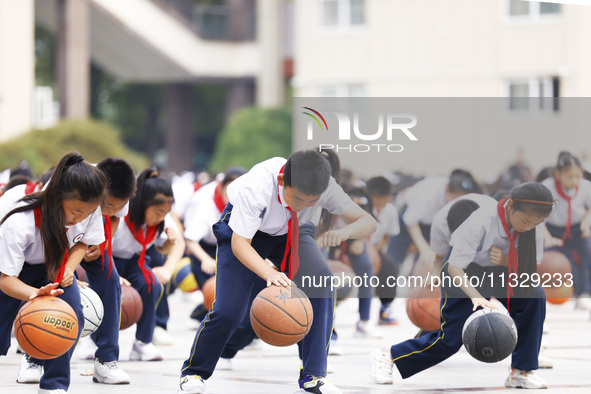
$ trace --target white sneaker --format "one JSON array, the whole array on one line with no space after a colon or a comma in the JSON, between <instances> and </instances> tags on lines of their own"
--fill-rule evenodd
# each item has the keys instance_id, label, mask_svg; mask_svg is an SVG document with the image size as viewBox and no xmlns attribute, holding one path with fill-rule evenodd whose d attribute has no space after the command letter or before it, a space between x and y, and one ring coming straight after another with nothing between
<instances>
[{"instance_id":1,"label":"white sneaker","mask_svg":"<svg viewBox=\"0 0 591 394\"><path fill-rule=\"evenodd\" d=\"M66 391L61 389L55 389L51 390L47 389L41 389L41 387L38 391L38 394L66 394Z\"/></svg>"},{"instance_id":2,"label":"white sneaker","mask_svg":"<svg viewBox=\"0 0 591 394\"><path fill-rule=\"evenodd\" d=\"M232 360L227 358L220 358L217 363L215 370L233 371L233 367Z\"/></svg>"},{"instance_id":3,"label":"white sneaker","mask_svg":"<svg viewBox=\"0 0 591 394\"><path fill-rule=\"evenodd\" d=\"M591 297L588 293L584 293L582 294L576 298L575 303L575 309L582 310L590 310L591 308Z\"/></svg>"},{"instance_id":4,"label":"white sneaker","mask_svg":"<svg viewBox=\"0 0 591 394\"><path fill-rule=\"evenodd\" d=\"M94 361L94 367L93 380L95 383L114 384L130 384L130 376L119 367L117 361L104 362L96 358Z\"/></svg>"},{"instance_id":5,"label":"white sneaker","mask_svg":"<svg viewBox=\"0 0 591 394\"><path fill-rule=\"evenodd\" d=\"M512 368L504 384L507 387L515 388L534 389L545 389L548 387L546 382L542 379L536 374L532 371L523 371L516 368Z\"/></svg>"},{"instance_id":6,"label":"white sneaker","mask_svg":"<svg viewBox=\"0 0 591 394\"><path fill-rule=\"evenodd\" d=\"M19 383L39 383L43 372L43 366L34 363L29 361L28 356L23 354L21 358L21 362L19 372L16 380L18 384Z\"/></svg>"},{"instance_id":7,"label":"white sneaker","mask_svg":"<svg viewBox=\"0 0 591 394\"><path fill-rule=\"evenodd\" d=\"M369 357L370 369L370 376L372 380L376 383L381 384L393 384L393 361L391 356L390 349L386 346L385 346L371 353Z\"/></svg>"},{"instance_id":8,"label":"white sneaker","mask_svg":"<svg viewBox=\"0 0 591 394\"><path fill-rule=\"evenodd\" d=\"M77 357L81 360L94 360L95 356L95 353L98 348L90 336L85 336L87 337L80 338L79 342L76 348Z\"/></svg>"},{"instance_id":9,"label":"white sneaker","mask_svg":"<svg viewBox=\"0 0 591 394\"><path fill-rule=\"evenodd\" d=\"M300 389L295 393L307 393L330 394L342 394L342 391L336 387L333 383L326 379L326 377L322 377L306 375L301 374L300 378L298 382Z\"/></svg>"},{"instance_id":10,"label":"white sneaker","mask_svg":"<svg viewBox=\"0 0 591 394\"><path fill-rule=\"evenodd\" d=\"M163 361L163 353L159 349L155 347L153 343L144 343L140 341L135 340L130 356L131 361Z\"/></svg>"},{"instance_id":11,"label":"white sneaker","mask_svg":"<svg viewBox=\"0 0 591 394\"><path fill-rule=\"evenodd\" d=\"M355 329L354 337L361 338L376 338L378 339L383 337L383 332L379 330L373 326L369 324L369 321L359 321L356 326L356 331Z\"/></svg>"},{"instance_id":12,"label":"white sneaker","mask_svg":"<svg viewBox=\"0 0 591 394\"><path fill-rule=\"evenodd\" d=\"M187 393L192 394L199 394L206 393L206 389L205 384L203 380L200 376L196 375L190 375L181 377L180 384L177 394L183 394Z\"/></svg>"},{"instance_id":13,"label":"white sneaker","mask_svg":"<svg viewBox=\"0 0 591 394\"><path fill-rule=\"evenodd\" d=\"M328 355L341 355L344 353L343 352L342 348L338 345L337 340L330 339Z\"/></svg>"},{"instance_id":14,"label":"white sneaker","mask_svg":"<svg viewBox=\"0 0 591 394\"><path fill-rule=\"evenodd\" d=\"M543 369L552 369L553 367L553 363L551 359L542 353L544 352L542 351L541 350L538 356L538 368Z\"/></svg>"},{"instance_id":15,"label":"white sneaker","mask_svg":"<svg viewBox=\"0 0 591 394\"><path fill-rule=\"evenodd\" d=\"M163 346L168 346L173 344L173 342L172 338L167 331L163 328L159 326L156 326L154 330L152 343L156 345Z\"/></svg>"}]
</instances>

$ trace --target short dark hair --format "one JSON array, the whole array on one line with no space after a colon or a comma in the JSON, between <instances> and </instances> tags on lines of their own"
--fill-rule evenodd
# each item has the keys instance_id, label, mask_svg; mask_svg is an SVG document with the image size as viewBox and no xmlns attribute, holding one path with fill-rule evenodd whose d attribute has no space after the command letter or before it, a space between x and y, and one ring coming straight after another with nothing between
<instances>
[{"instance_id":1,"label":"short dark hair","mask_svg":"<svg viewBox=\"0 0 591 394\"><path fill-rule=\"evenodd\" d=\"M106 175L108 180L107 193L108 195L122 200L126 200L132 197L136 190L136 182L134 170L128 162L120 158L109 157L102 160L96 166Z\"/></svg>"},{"instance_id":2,"label":"short dark hair","mask_svg":"<svg viewBox=\"0 0 591 394\"><path fill-rule=\"evenodd\" d=\"M458 192L463 194L474 193L482 193L482 189L470 172L460 169L454 169L450 175L450 179L449 181L448 188L450 192L454 193Z\"/></svg>"},{"instance_id":3,"label":"short dark hair","mask_svg":"<svg viewBox=\"0 0 591 394\"><path fill-rule=\"evenodd\" d=\"M34 179L30 177L23 175L16 175L11 177L9 181L6 183L2 189L2 192L5 192L19 185L26 184L30 182L34 182Z\"/></svg>"},{"instance_id":4,"label":"short dark hair","mask_svg":"<svg viewBox=\"0 0 591 394\"><path fill-rule=\"evenodd\" d=\"M320 196L327 188L331 174L331 170L329 162L319 152L311 150L297 151L291 155L286 162L284 170L284 182L285 186L295 188L305 195L314 196Z\"/></svg>"},{"instance_id":5,"label":"short dark hair","mask_svg":"<svg viewBox=\"0 0 591 394\"><path fill-rule=\"evenodd\" d=\"M225 186L232 182L247 172L244 168L240 167L230 167L225 171L223 181L222 179L221 186Z\"/></svg>"},{"instance_id":6,"label":"short dark hair","mask_svg":"<svg viewBox=\"0 0 591 394\"><path fill-rule=\"evenodd\" d=\"M381 176L377 176L372 178L367 181L367 190L370 196L388 196L392 194L392 186L390 182L385 177Z\"/></svg>"},{"instance_id":7,"label":"short dark hair","mask_svg":"<svg viewBox=\"0 0 591 394\"><path fill-rule=\"evenodd\" d=\"M470 215L480 207L479 204L472 200L467 199L463 199L454 203L449 209L447 217L447 221L450 232L454 232Z\"/></svg>"}]
</instances>

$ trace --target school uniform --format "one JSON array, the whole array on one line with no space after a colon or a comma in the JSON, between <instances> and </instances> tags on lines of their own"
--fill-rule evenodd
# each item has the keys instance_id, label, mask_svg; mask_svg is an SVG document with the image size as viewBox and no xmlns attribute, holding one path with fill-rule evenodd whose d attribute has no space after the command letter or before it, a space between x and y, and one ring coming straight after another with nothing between
<instances>
[{"instance_id":1,"label":"school uniform","mask_svg":"<svg viewBox=\"0 0 591 394\"><path fill-rule=\"evenodd\" d=\"M414 185L404 194L405 206L401 211L399 218L400 229L400 233L392 238L388 248L388 252L398 264L402 263L406 257L407 251L409 247L413 242L407 228L410 226L419 225L422 233L428 243L430 239L430 229L433 218L438 211L446 204L446 188L449 182L449 177L431 177L421 180Z\"/></svg>"},{"instance_id":2,"label":"school uniform","mask_svg":"<svg viewBox=\"0 0 591 394\"><path fill-rule=\"evenodd\" d=\"M188 240L199 243L200 245L209 256L215 259L217 245L217 241L212 231L212 227L220 218L225 206L218 190L220 183L215 181L207 184L193 194L187 207L186 214L184 237ZM214 275L205 273L201 269L201 261L194 255L190 254L192 269L198 284L202 286L205 281Z\"/></svg>"},{"instance_id":3,"label":"school uniform","mask_svg":"<svg viewBox=\"0 0 591 394\"><path fill-rule=\"evenodd\" d=\"M481 207L486 206L491 209L495 209L497 205L497 201L493 198L487 195L475 193L470 193L456 198L448 203L436 213L432 221L430 233L430 245L432 250L438 255L445 256L448 252L450 247L451 233L447 221L448 213L452 205L461 200L468 200L476 202Z\"/></svg>"},{"instance_id":4,"label":"school uniform","mask_svg":"<svg viewBox=\"0 0 591 394\"><path fill-rule=\"evenodd\" d=\"M584 293L591 294L591 238L582 238L580 224L586 213L587 209L591 208L591 182L582 178L577 189L566 190L551 177L542 182L552 193L555 203L554 209L546 221L546 226L551 235L564 241L564 245L560 247L554 247L550 249L559 251L565 254L571 262L573 275L574 295L579 296Z\"/></svg>"},{"instance_id":5,"label":"school uniform","mask_svg":"<svg viewBox=\"0 0 591 394\"><path fill-rule=\"evenodd\" d=\"M143 303L143 312L137 324L136 339L144 343L151 343L156 322L156 310L164 292L163 286L157 280L150 267L150 255L146 252L153 246L162 247L168 238L164 230L159 234L153 234L154 238L150 239L151 234L145 223L141 226L137 233L133 233L130 227L134 228L133 224L129 222L127 216L121 222L113 240L113 258L120 276L128 280L139 293ZM176 223L168 213L164 220L164 228L169 227L176 228ZM138 241L138 237L146 241L145 247Z\"/></svg>"},{"instance_id":6,"label":"school uniform","mask_svg":"<svg viewBox=\"0 0 591 394\"><path fill-rule=\"evenodd\" d=\"M490 260L489 251L492 246L498 246L506 256L509 252L510 243L496 208L487 204L474 211L452 235L450 242L451 248L441 263L440 275L449 276L448 269L450 264L464 269L468 276L488 277L491 272L496 279L492 286L488 279L476 289L486 298L494 296L509 309L509 313L514 320L518 331L518 341L512 356L511 366L520 370L538 370L538 359L546 308L544 292L540 287L531 287L529 294L522 293L523 288L513 288L513 293L508 300L508 267L495 266ZM440 330L426 333L422 336L392 346L390 350L392 358L402 377L406 378L437 364L454 354L462 347L462 329L466 320L472 313L473 303L461 289L444 282L440 308L441 326ZM543 252L543 232L541 225L536 228L536 243L537 263L540 263ZM504 274L505 283L499 283L501 273ZM519 236L514 243L518 251L519 245Z\"/></svg>"},{"instance_id":7,"label":"school uniform","mask_svg":"<svg viewBox=\"0 0 591 394\"><path fill-rule=\"evenodd\" d=\"M298 213L299 229L299 268L291 267L287 263L282 267L288 239L288 225L291 215L283 198L283 187L277 184L277 177L287 161L282 158L273 158L256 165L247 173L230 184L227 189L229 200L220 220L213 227L218 244L216 283L216 297L213 306L197 331L189 357L183 364L181 375L198 375L205 379L210 377L226 343L247 314L253 298L267 284L237 259L230 246L233 233L252 240L251 245L263 259L267 258L294 279L295 283L308 294L315 315L309 334L298 344L303 358L303 373L307 375L326 376L326 365L330 335L333 323L334 293L330 289L315 289L302 287L302 275L321 275L327 277L332 275L327 263L314 239L315 227L310 221L318 209L323 207L333 214L342 215L354 204L331 177L328 188L314 207L307 208Z\"/></svg>"},{"instance_id":8,"label":"school uniform","mask_svg":"<svg viewBox=\"0 0 591 394\"><path fill-rule=\"evenodd\" d=\"M377 227L375 232L370 235L370 241L372 245L376 245L383 240L385 236L394 237L400 233L399 214L397 209L392 203L387 203L379 212L374 208L372 213L377 222ZM379 274L380 282L385 282L388 277L398 277L399 271L399 265L389 253L387 250L378 250L382 262ZM380 287L376 289L376 294L381 298L382 304L386 306L390 304L396 296L396 286L392 287Z\"/></svg>"},{"instance_id":9,"label":"school uniform","mask_svg":"<svg viewBox=\"0 0 591 394\"><path fill-rule=\"evenodd\" d=\"M39 288L52 282L54 278L48 279L45 265L44 248L34 210L12 214L0 227L0 272L6 275L15 276L28 285ZM70 359L76 346L72 346L70 350L60 357L49 360L41 360L30 358L31 362L42 366L45 370L40 382L41 389L58 389L67 390L70 383ZM99 244L104 241L104 234L102 224L100 207L93 214L78 224L71 226L66 226L65 230L70 248L77 242L88 244ZM23 301L11 297L0 291L0 355L6 355L10 345L12 324ZM78 287L76 283L63 289L64 293L58 296L69 304L76 313L78 320L78 338L84 326L84 319ZM24 196L24 184L7 192L0 200L0 213L2 217L15 207L15 201ZM16 206L25 205L18 202Z\"/></svg>"},{"instance_id":10,"label":"school uniform","mask_svg":"<svg viewBox=\"0 0 591 394\"><path fill-rule=\"evenodd\" d=\"M177 179L173 181L171 185L173 193L174 198L174 202L171 210L181 221L185 220L186 211L188 207L193 194L198 190L200 185L197 183L192 183L182 177L177 177Z\"/></svg>"},{"instance_id":11,"label":"school uniform","mask_svg":"<svg viewBox=\"0 0 591 394\"><path fill-rule=\"evenodd\" d=\"M112 245L107 245L103 244L101 247L101 255L95 261L82 261L81 265L84 269L86 273L86 280L91 288L95 291L102 301L105 312L101 324L91 336L97 347L95 357L104 362L117 361L119 358L119 330L121 307L121 294L120 277L112 257ZM111 222L110 218L103 216L103 223L105 239L112 238L111 229ZM124 217L128 214L129 206L128 202L122 210L114 215L121 219L119 227L120 228Z\"/></svg>"}]
</instances>

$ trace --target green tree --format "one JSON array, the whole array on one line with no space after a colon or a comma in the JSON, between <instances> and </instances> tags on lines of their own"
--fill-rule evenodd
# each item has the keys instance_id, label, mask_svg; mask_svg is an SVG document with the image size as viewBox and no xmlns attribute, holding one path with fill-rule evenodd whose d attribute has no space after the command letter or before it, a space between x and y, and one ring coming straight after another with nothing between
<instances>
[{"instance_id":1,"label":"green tree","mask_svg":"<svg viewBox=\"0 0 591 394\"><path fill-rule=\"evenodd\" d=\"M17 166L22 160L26 160L34 173L38 176L57 163L64 154L70 151L77 151L88 161L94 163L110 156L123 158L131 163L138 172L149 166L150 162L146 156L131 150L124 145L119 132L107 123L91 120L82 121L67 121L61 122L51 128L43 130L32 130L0 145L0 168L11 168Z\"/></svg>"},{"instance_id":2,"label":"green tree","mask_svg":"<svg viewBox=\"0 0 591 394\"><path fill-rule=\"evenodd\" d=\"M278 109L262 109L254 107L250 107L236 112L227 123L219 136L213 158L210 164L210 171L222 171L231 166L241 166L248 169L259 162L275 156L288 157L291 153L291 113L288 108Z\"/></svg>"}]
</instances>

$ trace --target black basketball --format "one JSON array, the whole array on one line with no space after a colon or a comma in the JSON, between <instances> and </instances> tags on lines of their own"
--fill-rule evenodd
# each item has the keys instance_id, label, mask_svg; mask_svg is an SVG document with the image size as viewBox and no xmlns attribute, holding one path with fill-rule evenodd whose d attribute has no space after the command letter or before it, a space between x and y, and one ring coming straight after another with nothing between
<instances>
[{"instance_id":1,"label":"black basketball","mask_svg":"<svg viewBox=\"0 0 591 394\"><path fill-rule=\"evenodd\" d=\"M469 354L478 360L483 362L492 363L500 361L509 356L513 351L517 342L517 331L513 319L507 314L502 312L489 309L485 310L481 309L473 313L467 320L464 325L462 333L462 341Z\"/></svg>"}]
</instances>

